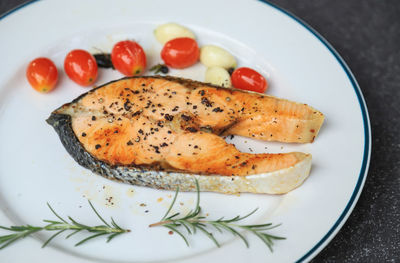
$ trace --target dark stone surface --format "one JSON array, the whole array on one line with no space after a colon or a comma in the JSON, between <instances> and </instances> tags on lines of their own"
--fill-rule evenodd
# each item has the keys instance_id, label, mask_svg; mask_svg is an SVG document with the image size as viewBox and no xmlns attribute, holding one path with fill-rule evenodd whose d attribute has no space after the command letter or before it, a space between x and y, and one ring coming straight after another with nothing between
<instances>
[{"instance_id":1,"label":"dark stone surface","mask_svg":"<svg viewBox=\"0 0 400 263\"><path fill-rule=\"evenodd\" d=\"M305 1L273 0L273 2L298 16L309 24L328 40L342 56L349 66L357 79L365 98L369 112L372 130L372 153L370 167L365 187L353 212L344 226L332 241L312 262L400 262L400 113L400 1L392 0L355 0L349 1L311 0Z\"/></svg>"},{"instance_id":2,"label":"dark stone surface","mask_svg":"<svg viewBox=\"0 0 400 263\"><path fill-rule=\"evenodd\" d=\"M353 212L344 226L338 234L325 249L316 256L312 262L400 262L400 142L399 138L400 128L400 0L343 0L339 1L323 0L294 1L290 0L272 0L272 2L288 10L308 23L328 40L342 56L353 72L359 83L367 103L371 121L373 141L371 162L367 180L362 194ZM0 14L26 1L21 0L0 1Z\"/></svg>"}]
</instances>

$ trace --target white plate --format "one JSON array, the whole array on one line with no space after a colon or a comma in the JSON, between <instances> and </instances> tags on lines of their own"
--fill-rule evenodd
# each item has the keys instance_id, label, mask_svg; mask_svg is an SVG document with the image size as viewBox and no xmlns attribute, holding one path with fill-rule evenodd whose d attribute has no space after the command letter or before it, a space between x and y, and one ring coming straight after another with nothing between
<instances>
[{"instance_id":1,"label":"white plate","mask_svg":"<svg viewBox=\"0 0 400 263\"><path fill-rule=\"evenodd\" d=\"M220 260L231 262L306 262L317 254L333 237L344 223L355 205L366 177L370 153L370 128L366 107L360 89L346 64L323 38L297 18L267 3L252 1L231 1L213 0L191 1L135 1L121 0L63 1L35 1L1 18L0 25L0 144L0 225L43 224L41 220L55 218L46 207L47 201L62 215L70 215L88 224L100 223L90 210L86 201L88 197L107 219L112 215L119 224L132 230L132 233L119 237L107 244L100 238L75 249L73 245L84 234L65 240L60 236L46 249L40 249L40 245L50 234L44 233L28 238L0 251L0 262L25 262L30 261L55 262L151 262L158 261L213 262ZM246 234L250 242L250 249L246 249L240 240L229 235L216 235L223 245L219 250L202 234L189 237L190 248L176 235L169 235L167 229L146 227L161 218L171 200L172 192L120 184L99 177L77 165L66 152L54 131L45 121L52 110L88 90L72 83L62 71L63 58L72 47L91 50L95 47L109 51L113 43L121 39L132 38L142 44L148 53L150 66L160 60L158 54L161 47L155 40L152 31L158 24L174 21L190 27L197 35L199 44L218 44L228 49L238 58L240 66L251 66L262 72L270 81L269 94L309 104L324 112L326 119L319 136L313 144L297 145L260 142L237 137L233 141L242 151L269 152L303 151L313 153L313 167L310 177L302 186L288 194L279 196L245 194L233 196L202 192L201 207L213 218L245 214L257 206L261 209L245 222L250 223L283 223L272 233L287 237L287 241L277 241L272 254L256 237ZM24 74L27 63L37 56L47 56L54 60L59 69L60 81L56 90L46 95L39 94L29 87ZM203 80L204 67L200 64L188 70L171 72L178 75ZM195 193L181 193L178 205L182 211L190 210L195 198ZM120 77L119 73L102 69L98 84ZM113 196L113 204L105 200Z\"/></svg>"}]
</instances>

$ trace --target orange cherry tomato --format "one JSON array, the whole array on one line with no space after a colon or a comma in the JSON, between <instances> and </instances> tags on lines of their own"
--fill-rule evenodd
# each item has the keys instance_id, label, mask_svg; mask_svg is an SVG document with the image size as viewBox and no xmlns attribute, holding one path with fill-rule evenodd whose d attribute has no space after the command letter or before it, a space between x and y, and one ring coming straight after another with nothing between
<instances>
[{"instance_id":1,"label":"orange cherry tomato","mask_svg":"<svg viewBox=\"0 0 400 263\"><path fill-rule=\"evenodd\" d=\"M49 59L44 57L40 57L35 59L29 63L26 72L26 76L28 81L33 88L39 92L46 93L54 89L56 83L58 79L58 72L56 67L54 63Z\"/></svg>"},{"instance_id":2,"label":"orange cherry tomato","mask_svg":"<svg viewBox=\"0 0 400 263\"><path fill-rule=\"evenodd\" d=\"M260 74L256 71L250 68L244 67L242 67L237 69L232 73L231 78L232 84L235 88L239 89L252 91L256 92L263 93L267 90L268 86L268 84L265 78Z\"/></svg>"},{"instance_id":3,"label":"orange cherry tomato","mask_svg":"<svg viewBox=\"0 0 400 263\"><path fill-rule=\"evenodd\" d=\"M179 68L179 69L188 67L194 64L199 60L200 52L199 48L196 41L194 39L186 37L176 38L169 41L165 44L161 52L161 58L164 60L165 64L173 68Z\"/></svg>"},{"instance_id":4,"label":"orange cherry tomato","mask_svg":"<svg viewBox=\"0 0 400 263\"><path fill-rule=\"evenodd\" d=\"M145 71L146 65L146 55L143 49L137 42L129 40L121 41L115 44L112 50L111 55L112 64L118 71L127 76L139 75Z\"/></svg>"},{"instance_id":5,"label":"orange cherry tomato","mask_svg":"<svg viewBox=\"0 0 400 263\"><path fill-rule=\"evenodd\" d=\"M88 52L84 50L76 49L68 53L64 61L64 69L69 78L78 84L82 86L87 86L91 85L96 81L98 73L98 67L95 58Z\"/></svg>"}]
</instances>

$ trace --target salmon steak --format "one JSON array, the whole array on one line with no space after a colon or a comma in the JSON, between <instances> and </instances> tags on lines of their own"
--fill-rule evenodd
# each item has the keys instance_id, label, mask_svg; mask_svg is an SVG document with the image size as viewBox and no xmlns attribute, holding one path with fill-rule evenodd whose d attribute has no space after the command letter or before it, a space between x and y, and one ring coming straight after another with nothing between
<instances>
[{"instance_id":1,"label":"salmon steak","mask_svg":"<svg viewBox=\"0 0 400 263\"><path fill-rule=\"evenodd\" d=\"M175 189L179 186L182 191L196 191L195 178L199 182L200 190L234 194L242 192L278 194L286 193L302 184L309 174L311 166L311 155L299 152L293 152L278 154L253 154L240 152L235 146L226 142L221 136L238 135L260 140L293 143L310 143L314 141L324 120L324 114L307 105L252 92L225 88L191 80L173 77L144 76L125 78L110 82L94 89L53 111L47 121L56 131L69 154L82 166L104 177L131 184L152 187L160 189Z\"/></svg>"}]
</instances>

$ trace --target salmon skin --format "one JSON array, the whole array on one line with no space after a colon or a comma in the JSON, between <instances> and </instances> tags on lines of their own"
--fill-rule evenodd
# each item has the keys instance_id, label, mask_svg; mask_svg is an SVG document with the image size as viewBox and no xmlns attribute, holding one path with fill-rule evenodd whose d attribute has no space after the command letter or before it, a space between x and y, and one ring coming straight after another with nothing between
<instances>
[{"instance_id":1,"label":"salmon skin","mask_svg":"<svg viewBox=\"0 0 400 263\"><path fill-rule=\"evenodd\" d=\"M82 95L52 112L47 121L56 131L69 154L81 165L102 176L131 184L164 189L175 189L178 185L182 191L194 191L196 178L202 190L226 193L237 193L244 192L278 194L285 193L299 186L308 177L311 166L311 155L298 152L279 154L256 154L242 153L219 136L228 135L239 135L261 140L300 143L313 142L319 131L324 119L323 114L307 105L293 102L258 93L220 87L191 80L173 77L146 76L125 78L107 83Z\"/></svg>"}]
</instances>

